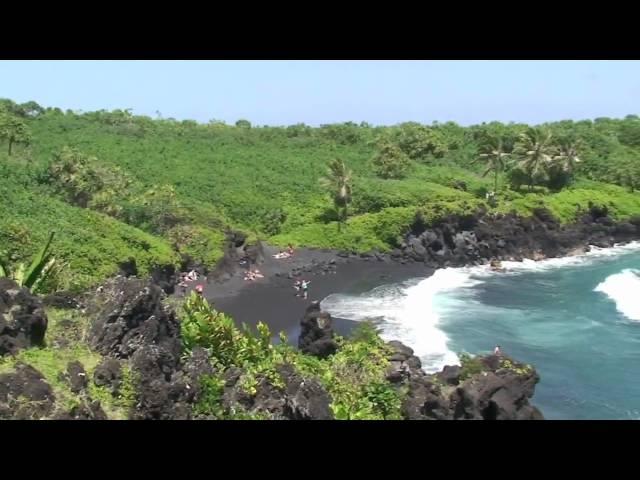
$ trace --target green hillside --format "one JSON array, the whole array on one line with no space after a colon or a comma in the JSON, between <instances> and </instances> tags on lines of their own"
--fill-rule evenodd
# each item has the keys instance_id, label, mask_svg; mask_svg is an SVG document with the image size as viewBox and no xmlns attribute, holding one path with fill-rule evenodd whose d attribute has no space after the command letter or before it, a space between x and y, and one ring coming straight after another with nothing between
<instances>
[{"instance_id":1,"label":"green hillside","mask_svg":"<svg viewBox=\"0 0 640 480\"><path fill-rule=\"evenodd\" d=\"M182 253L212 265L221 257L226 230L235 229L280 245L292 244L359 251L392 249L420 211L427 220L449 213L469 211L483 205L495 211L528 214L535 208L545 206L562 222L573 222L577 211L591 202L607 206L615 217L622 218L640 214L640 196L634 190L640 182L640 118L558 122L531 129L527 125L491 123L464 128L453 123L424 126L413 122L385 128L351 123L312 128L302 124L286 127L256 127L243 120L234 126L132 116L126 111L78 113L3 100L0 104L0 247L11 263L26 259L38 249L51 229L57 232L54 252L69 265L60 286L84 288L116 272L118 263L133 256L143 274L156 264L178 263ZM327 164L339 158L351 172L346 215L320 179L327 174ZM487 206L486 194L497 186L495 202Z\"/></svg>"}]
</instances>

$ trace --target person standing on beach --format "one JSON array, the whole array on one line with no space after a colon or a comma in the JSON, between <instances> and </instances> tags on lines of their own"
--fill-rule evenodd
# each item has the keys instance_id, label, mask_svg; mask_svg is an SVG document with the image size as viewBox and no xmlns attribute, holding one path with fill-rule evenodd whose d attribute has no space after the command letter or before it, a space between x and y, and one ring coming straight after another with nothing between
<instances>
[{"instance_id":1,"label":"person standing on beach","mask_svg":"<svg viewBox=\"0 0 640 480\"><path fill-rule=\"evenodd\" d=\"M499 356L503 355L502 354L501 350L499 345L497 345L494 350L494 355Z\"/></svg>"},{"instance_id":2,"label":"person standing on beach","mask_svg":"<svg viewBox=\"0 0 640 480\"><path fill-rule=\"evenodd\" d=\"M306 299L308 298L308 285L312 282L305 280L303 280L301 284L303 298Z\"/></svg>"}]
</instances>

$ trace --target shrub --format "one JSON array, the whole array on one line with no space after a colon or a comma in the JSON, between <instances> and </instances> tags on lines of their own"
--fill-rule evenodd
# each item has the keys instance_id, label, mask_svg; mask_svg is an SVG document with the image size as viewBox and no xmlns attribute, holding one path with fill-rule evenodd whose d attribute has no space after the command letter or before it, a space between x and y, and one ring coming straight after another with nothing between
<instances>
[{"instance_id":1,"label":"shrub","mask_svg":"<svg viewBox=\"0 0 640 480\"><path fill-rule=\"evenodd\" d=\"M460 375L460 380L463 381L477 374L481 373L485 369L479 358L473 357L466 353L459 354L459 358L461 366Z\"/></svg>"},{"instance_id":2,"label":"shrub","mask_svg":"<svg viewBox=\"0 0 640 480\"><path fill-rule=\"evenodd\" d=\"M411 164L409 157L397 146L390 142L386 142L378 145L378 151L372 162L377 175L383 178L390 179L399 179L405 177Z\"/></svg>"},{"instance_id":3,"label":"shrub","mask_svg":"<svg viewBox=\"0 0 640 480\"><path fill-rule=\"evenodd\" d=\"M184 302L181 328L183 341L187 352L197 345L208 349L220 372L231 366L238 366L244 369L239 385L249 395L255 395L260 381L265 380L275 388L284 389L284 384L275 367L289 362L305 377L318 379L325 387L332 398L331 408L338 419L381 419L400 418L400 406L403 393L384 380L389 351L372 326L366 323L356 330L351 340L338 339L340 347L337 353L326 359L320 359L302 354L288 345L284 334L280 334L280 345L274 346L271 342L271 333L266 325L259 323L255 335L246 328L238 329L230 318L212 309L202 297L193 294ZM224 383L219 375L204 379L203 395L196 408L197 413L222 418L237 418L233 412L224 411L220 405Z\"/></svg>"}]
</instances>

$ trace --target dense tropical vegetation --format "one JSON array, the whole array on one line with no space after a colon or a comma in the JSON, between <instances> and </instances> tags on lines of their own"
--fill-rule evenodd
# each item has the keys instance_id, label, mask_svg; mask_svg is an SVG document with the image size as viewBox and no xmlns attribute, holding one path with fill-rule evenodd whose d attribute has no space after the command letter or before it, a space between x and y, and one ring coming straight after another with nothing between
<instances>
[{"instance_id":1,"label":"dense tropical vegetation","mask_svg":"<svg viewBox=\"0 0 640 480\"><path fill-rule=\"evenodd\" d=\"M0 253L8 270L30 259L46 241L50 231L57 231L53 252L62 266L55 281L49 281L50 288L84 288L116 272L118 263L134 257L142 274L157 264L176 263L185 254L211 265L221 258L226 230L236 229L279 245L293 244L360 251L393 249L418 214L428 221L446 213L472 210L484 205L492 211L528 215L536 207L545 206L562 222L572 222L578 210L590 202L606 205L614 216L621 218L640 213L640 161L640 118L632 114L622 119L569 120L534 126L493 122L464 128L452 122L423 125L413 122L385 127L348 123L312 127L302 124L280 127L256 126L244 119L231 126L216 120L203 125L193 121L135 116L126 110L81 113L1 100L0 109Z\"/></svg>"},{"instance_id":2,"label":"dense tropical vegetation","mask_svg":"<svg viewBox=\"0 0 640 480\"><path fill-rule=\"evenodd\" d=\"M158 265L179 263L184 254L212 266L222 257L226 231L239 230L277 245L325 247L363 252L393 249L417 218L427 223L449 213L469 212L481 207L496 213L514 212L525 216L544 206L562 223L572 222L589 203L605 206L618 219L640 214L640 118L632 114L622 119L569 120L534 126L493 122L464 128L452 122L427 126L412 122L386 127L349 123L311 127L301 124L284 127L259 127L244 119L230 125L215 120L203 125L192 121L135 116L126 110L81 113L0 99L0 276L8 276L35 293L91 287L117 271L119 263L134 258L141 275ZM371 326L365 323L351 339L338 338L338 351L324 360L305 355L288 345L283 335L276 346L268 327L259 323L256 333L242 327L194 294L180 307L181 335L185 357L198 347L207 349L217 372L202 380L204 391L194 413L211 418L252 418L249 413L222 408L223 374L233 368L242 369L241 386L250 395L265 378L275 388L283 388L279 367L291 365L301 376L319 381L330 395L332 413L339 419L398 419L404 391L384 380L390 352ZM53 387L58 402L67 409L86 401L61 380L70 360L80 360L90 378L102 357L85 344L90 319L80 310L61 311L48 307L47 344L0 358L0 374L24 362L39 370ZM127 364L118 395L90 380L90 397L99 400L110 418L126 418L135 400L135 374ZM461 356L463 379L480 371L481 365L470 356Z\"/></svg>"}]
</instances>

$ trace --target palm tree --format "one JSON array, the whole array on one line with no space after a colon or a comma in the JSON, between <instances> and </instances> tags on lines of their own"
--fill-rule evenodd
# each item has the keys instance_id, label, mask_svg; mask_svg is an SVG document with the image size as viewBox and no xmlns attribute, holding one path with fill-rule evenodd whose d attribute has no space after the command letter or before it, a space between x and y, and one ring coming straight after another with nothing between
<instances>
[{"instance_id":1,"label":"palm tree","mask_svg":"<svg viewBox=\"0 0 640 480\"><path fill-rule=\"evenodd\" d=\"M548 184L551 189L556 190L560 190L571 182L576 165L580 160L578 157L578 152L579 144L577 140L567 136L563 136L556 141L552 163L549 167L548 172Z\"/></svg>"},{"instance_id":2,"label":"palm tree","mask_svg":"<svg viewBox=\"0 0 640 480\"><path fill-rule=\"evenodd\" d=\"M557 166L565 173L572 174L575 169L577 163L581 163L578 154L578 149L581 147L579 142L570 138L561 138L558 142L556 155L553 157L554 163Z\"/></svg>"},{"instance_id":3,"label":"palm tree","mask_svg":"<svg viewBox=\"0 0 640 480\"><path fill-rule=\"evenodd\" d=\"M514 149L514 154L519 158L518 165L526 174L529 180L528 185L531 191L535 178L545 173L547 169L551 164L553 160L553 149L551 145L551 140L552 136L550 131L532 128L519 136L519 140Z\"/></svg>"},{"instance_id":4,"label":"palm tree","mask_svg":"<svg viewBox=\"0 0 640 480\"><path fill-rule=\"evenodd\" d=\"M483 175L483 177L492 172L494 173L494 192L496 192L498 188L498 179L499 173L503 171L505 167L507 158L510 155L504 151L504 146L502 138L492 136L488 138L484 144L480 148L479 158L485 160L487 164L487 168Z\"/></svg>"},{"instance_id":5,"label":"palm tree","mask_svg":"<svg viewBox=\"0 0 640 480\"><path fill-rule=\"evenodd\" d=\"M351 201L352 187L352 172L348 170L343 160L335 159L329 163L326 176L321 179L321 184L329 191L339 216L340 221L345 221L347 217L347 210L348 206Z\"/></svg>"}]
</instances>

